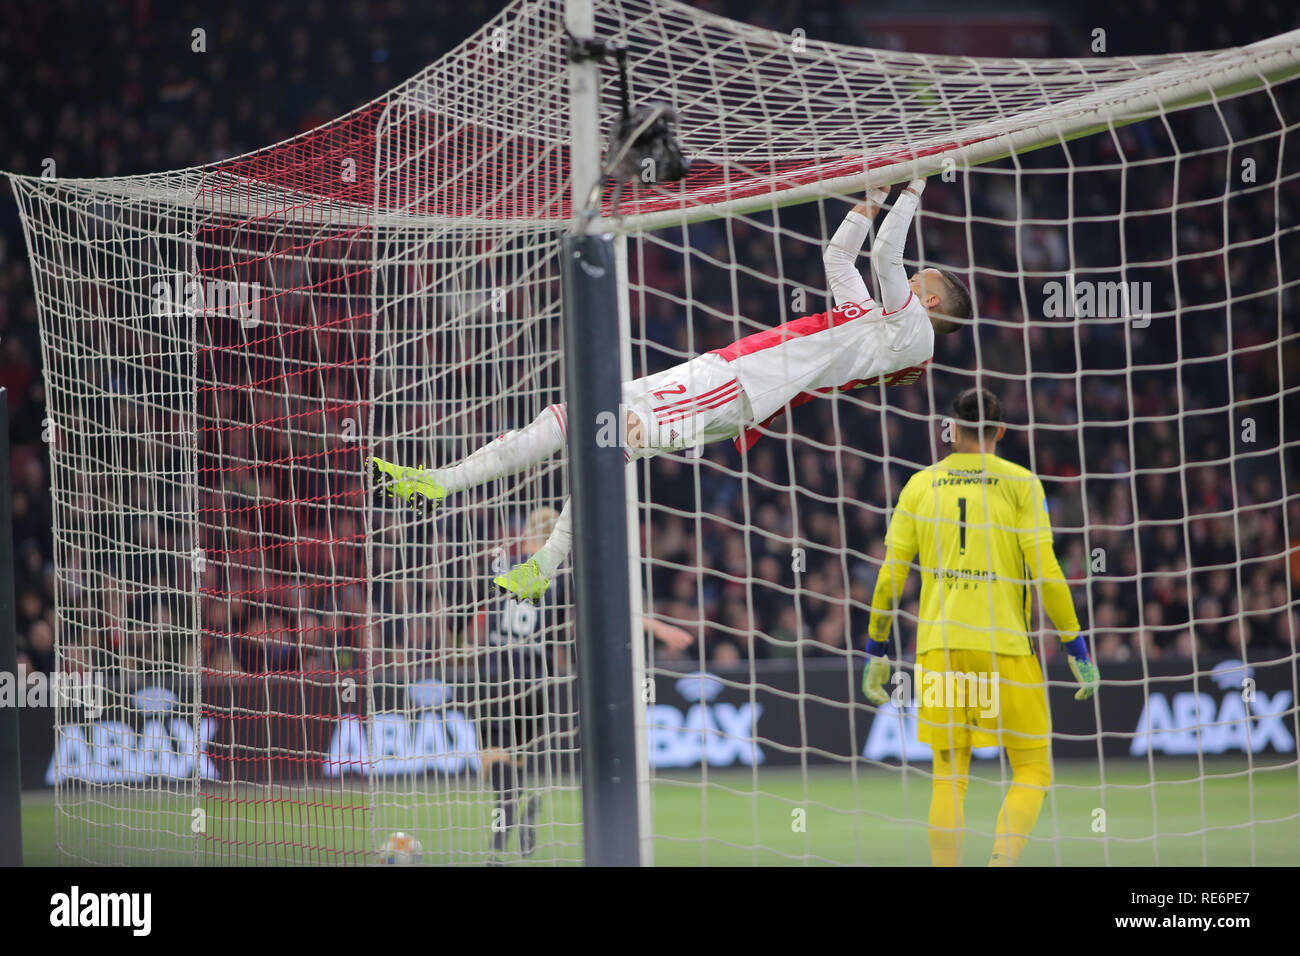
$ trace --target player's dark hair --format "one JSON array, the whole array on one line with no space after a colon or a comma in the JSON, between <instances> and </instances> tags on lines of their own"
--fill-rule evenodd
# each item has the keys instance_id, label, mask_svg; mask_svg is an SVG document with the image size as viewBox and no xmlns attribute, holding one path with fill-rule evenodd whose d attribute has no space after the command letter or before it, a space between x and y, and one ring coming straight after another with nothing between
<instances>
[{"instance_id":1,"label":"player's dark hair","mask_svg":"<svg viewBox=\"0 0 1300 956\"><path fill-rule=\"evenodd\" d=\"M1002 411L999 399L990 390L980 387L973 387L965 390L958 395L953 404L954 417L959 429L963 431L980 433L985 441L993 437L1002 423Z\"/></svg>"},{"instance_id":2,"label":"player's dark hair","mask_svg":"<svg viewBox=\"0 0 1300 956\"><path fill-rule=\"evenodd\" d=\"M935 331L945 335L961 328L961 323L953 320L970 319L973 313L972 299L968 286L955 272L943 269L936 269L945 281L946 287L941 308L942 314L951 318L935 322Z\"/></svg>"}]
</instances>

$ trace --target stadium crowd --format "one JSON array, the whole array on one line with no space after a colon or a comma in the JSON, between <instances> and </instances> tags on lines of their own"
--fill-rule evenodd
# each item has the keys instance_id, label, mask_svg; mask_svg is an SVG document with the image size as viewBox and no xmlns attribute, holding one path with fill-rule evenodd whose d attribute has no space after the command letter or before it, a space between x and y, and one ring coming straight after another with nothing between
<instances>
[{"instance_id":1,"label":"stadium crowd","mask_svg":"<svg viewBox=\"0 0 1300 956\"><path fill-rule=\"evenodd\" d=\"M1284 446L1283 421L1297 421L1295 394L1278 398L1286 373L1296 382L1294 344L1278 352L1277 297L1248 295L1279 286L1275 242L1262 241L1300 215L1299 183L1232 201L1234 252L1223 255L1222 203L1191 203L1222 192L1223 154L1213 152L1179 163L1179 195L1173 195L1169 140L1156 122L1072 144L1069 162L1079 166L1151 159L1150 166L1082 175L1074 195L1091 195L1090 216L1116 216L1123 187L1166 212L1176 200L1179 267L1149 270L1169 309L1174 278L1189 314L1137 336L1118 322L1083 328L1040 320L1041 291L1010 279L1024 264L1046 273L1118 262L1116 232L1080 226L1073 255L1050 226L1015 229L1010 163L973 175L971 189L937 182L924 199L926 256L961 270L976 266L974 290L981 331L939 339L932 371L919 386L813 402L783 419L794 439L764 438L749 454L743 479L738 452L726 445L708 447L700 459L665 457L648 464L647 590L655 614L699 633L699 652L712 662L838 654L860 645L890 506L911 470L943 453L937 422L977 362L1003 401L1010 430L1000 453L1035 470L1047 485L1062 563L1101 660L1203 654L1259 657L1293 653L1300 627L1291 596L1300 584L1300 501L1295 484L1297 445ZM60 176L104 176L184 167L227 157L316 126L391 87L449 49L494 11L489 3L229 3L215 13L139 0L87 11L70 2L4 7L0 32L0 108L3 112L2 168L34 175L50 160ZM33 289L15 203L0 199L0 382L10 395L19 642L23 662L41 671L53 668L55 585L45 395ZM650 246L637 276L647 372L792 315L776 301L790 290L766 280L744 282L736 311L727 276L704 269L691 285L696 302L747 316L754 325L682 318L685 268L670 248ZM290 636L338 633L365 603L359 590L338 607L252 620L231 602L211 601L207 617L233 632L265 636L255 654L209 643L209 667L250 669L330 667L329 641L297 650ZM1197 18L1193 3L1176 26L1143 1L1113 27L1117 53L1193 50L1245 42L1296 27L1294 10L1273 2ZM761 216L746 224L692 226L693 248L735 247L755 275L777 275L774 244ZM1043 167L1066 162L1062 152L1025 158L1021 214L1038 222L1065 218L1066 195ZM871 46L879 33L850 1L803 4L814 34ZM1152 262L1172 255L1169 214L1130 218L1124 240ZM783 245L780 275L813 291L822 289L820 250L814 241ZM784 4L729 1L708 6L739 19L787 31L792 25ZM823 235L844 205L783 213L787 234ZM1177 126L1182 154L1222 146L1220 126L1193 122ZM1041 55L1087 55L1088 32L1061 30ZM1254 97L1232 116L1275 125L1266 97ZM1295 336L1295 285L1283 293L1284 336ZM201 61L190 51L196 26L208 31ZM1221 304L1225 278L1233 292L1232 322ZM1253 444L1242 444L1243 419L1253 419ZM916 575L903 610L915 613ZM1281 107L1294 123L1294 90ZM957 223L978 216L970 237Z\"/></svg>"}]
</instances>

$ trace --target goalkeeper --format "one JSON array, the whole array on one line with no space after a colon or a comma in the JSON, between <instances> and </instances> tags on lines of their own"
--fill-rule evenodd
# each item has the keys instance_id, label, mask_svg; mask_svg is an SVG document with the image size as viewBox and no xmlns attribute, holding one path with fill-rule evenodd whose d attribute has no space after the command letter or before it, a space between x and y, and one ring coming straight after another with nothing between
<instances>
[{"instance_id":1,"label":"goalkeeper","mask_svg":"<svg viewBox=\"0 0 1300 956\"><path fill-rule=\"evenodd\" d=\"M880 302L874 301L855 263L875 215L889 194L875 189L848 214L824 252L828 286L836 306L831 312L806 316L744 338L672 368L623 385L627 460L732 439L743 452L783 410L835 391L877 384L912 384L933 355L934 333L950 333L972 314L969 290L950 272L929 268L907 277L903 264L904 245L925 181L916 179L899 193L872 246L872 262L879 286ZM562 449L568 425L565 405L551 405L532 423L497 438L458 463L439 469L414 469L371 458L372 475L377 483L417 508L435 505L449 494L530 467ZM567 501L551 536L535 555L493 580L524 599L539 598L570 551L572 532Z\"/></svg>"},{"instance_id":2,"label":"goalkeeper","mask_svg":"<svg viewBox=\"0 0 1300 956\"><path fill-rule=\"evenodd\" d=\"M918 738L933 749L933 789L929 815L929 838L933 865L956 866L961 859L964 802L972 747L999 745L1006 749L1013 777L999 815L990 866L1014 866L1035 824L1051 777L1049 746L1051 729L1046 691L1030 631L1031 582L1041 583L1043 605L1061 638L1080 687L1075 700L1090 698L1099 681L1053 548L1051 527L1042 482L1025 468L995 456L997 442L1005 435L999 400L987 389L964 390L955 402L953 454L912 476L902 491L887 531L886 553L873 595L863 687L866 697L878 706L888 701L889 662L883 653L894 613L913 559L919 554L922 577L917 633L916 694L920 702Z\"/></svg>"}]
</instances>

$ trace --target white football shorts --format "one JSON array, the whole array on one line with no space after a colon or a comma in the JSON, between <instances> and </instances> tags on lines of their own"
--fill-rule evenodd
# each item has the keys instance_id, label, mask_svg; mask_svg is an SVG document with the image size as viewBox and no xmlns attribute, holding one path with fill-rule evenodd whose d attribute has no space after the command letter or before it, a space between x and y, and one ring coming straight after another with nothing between
<instances>
[{"instance_id":1,"label":"white football shorts","mask_svg":"<svg viewBox=\"0 0 1300 956\"><path fill-rule=\"evenodd\" d=\"M749 403L730 364L718 354L706 353L662 372L625 383L623 387L623 405L641 420L646 438L647 449L630 449L634 459L659 451L677 451L712 442L733 439L752 422Z\"/></svg>"}]
</instances>

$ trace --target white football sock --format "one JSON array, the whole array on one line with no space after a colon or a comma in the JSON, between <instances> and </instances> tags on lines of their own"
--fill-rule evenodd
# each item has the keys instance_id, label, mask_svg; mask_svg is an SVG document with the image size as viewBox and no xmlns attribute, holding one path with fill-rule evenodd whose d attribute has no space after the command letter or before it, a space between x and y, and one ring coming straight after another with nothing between
<instances>
[{"instance_id":1,"label":"white football sock","mask_svg":"<svg viewBox=\"0 0 1300 956\"><path fill-rule=\"evenodd\" d=\"M567 497L553 529L546 542L533 557L537 562L542 575L547 578L552 578L559 566L569 556L572 545L572 531L570 509L570 500Z\"/></svg>"},{"instance_id":2,"label":"white football sock","mask_svg":"<svg viewBox=\"0 0 1300 956\"><path fill-rule=\"evenodd\" d=\"M504 434L476 451L458 463L445 468L432 470L433 478L451 493L479 485L487 481L517 472L550 457L564 446L567 426L565 406L556 404L548 407L530 424Z\"/></svg>"}]
</instances>

